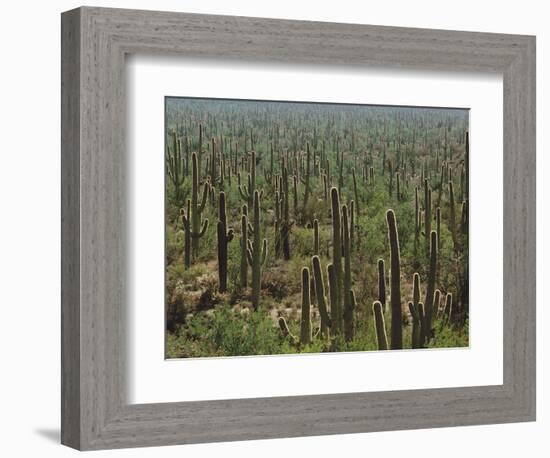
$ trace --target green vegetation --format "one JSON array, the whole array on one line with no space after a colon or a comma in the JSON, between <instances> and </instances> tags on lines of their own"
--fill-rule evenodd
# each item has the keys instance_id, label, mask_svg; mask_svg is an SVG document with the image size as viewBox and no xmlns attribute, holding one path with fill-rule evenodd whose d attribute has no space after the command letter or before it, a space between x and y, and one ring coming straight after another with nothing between
<instances>
[{"instance_id":1,"label":"green vegetation","mask_svg":"<svg viewBox=\"0 0 550 458\"><path fill-rule=\"evenodd\" d=\"M468 154L467 111L459 110L168 98L166 106L166 303L167 357L197 357L424 348L468 346Z\"/></svg>"}]
</instances>

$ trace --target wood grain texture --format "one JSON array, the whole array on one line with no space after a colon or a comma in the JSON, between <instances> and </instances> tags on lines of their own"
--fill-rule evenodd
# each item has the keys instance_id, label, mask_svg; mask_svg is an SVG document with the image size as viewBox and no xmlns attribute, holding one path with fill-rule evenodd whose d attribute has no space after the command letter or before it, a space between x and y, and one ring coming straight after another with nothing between
<instances>
[{"instance_id":1,"label":"wood grain texture","mask_svg":"<svg viewBox=\"0 0 550 458\"><path fill-rule=\"evenodd\" d=\"M62 354L62 442L79 450L301 436L526 421L535 419L535 38L525 36L189 14L95 8L85 7L62 14ZM131 53L320 65L397 67L457 71L500 72L504 77L504 381L500 386L472 387L180 403L128 405L125 394L125 318L127 305L126 178L124 57Z\"/></svg>"}]
</instances>

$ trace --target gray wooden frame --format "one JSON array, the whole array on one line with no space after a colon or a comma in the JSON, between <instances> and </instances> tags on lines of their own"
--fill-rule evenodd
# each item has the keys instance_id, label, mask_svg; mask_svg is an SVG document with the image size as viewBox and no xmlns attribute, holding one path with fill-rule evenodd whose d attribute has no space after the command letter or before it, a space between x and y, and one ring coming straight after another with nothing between
<instances>
[{"instance_id":1,"label":"gray wooden frame","mask_svg":"<svg viewBox=\"0 0 550 458\"><path fill-rule=\"evenodd\" d=\"M82 7L62 14L62 443L81 450L347 433L525 421L535 420L535 37L525 36L280 20ZM386 66L454 71L499 72L504 77L504 385L472 387L156 404L128 405L125 394L125 306L126 302L125 177L125 54L147 53L300 63Z\"/></svg>"}]
</instances>

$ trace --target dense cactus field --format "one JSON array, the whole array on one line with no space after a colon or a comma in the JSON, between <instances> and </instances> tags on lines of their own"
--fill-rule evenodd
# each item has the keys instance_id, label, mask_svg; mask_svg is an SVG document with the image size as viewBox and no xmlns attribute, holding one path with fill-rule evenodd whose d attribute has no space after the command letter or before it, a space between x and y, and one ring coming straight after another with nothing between
<instances>
[{"instance_id":1,"label":"dense cactus field","mask_svg":"<svg viewBox=\"0 0 550 458\"><path fill-rule=\"evenodd\" d=\"M166 356L172 358L413 349L469 346L468 268L468 166L469 144L467 110L307 103L166 98L165 136L166 318Z\"/></svg>"}]
</instances>

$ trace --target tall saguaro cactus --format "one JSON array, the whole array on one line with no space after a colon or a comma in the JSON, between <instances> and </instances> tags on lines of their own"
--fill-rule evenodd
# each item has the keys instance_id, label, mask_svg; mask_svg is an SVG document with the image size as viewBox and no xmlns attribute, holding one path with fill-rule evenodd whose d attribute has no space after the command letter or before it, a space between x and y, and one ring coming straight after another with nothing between
<instances>
[{"instance_id":1,"label":"tall saguaro cactus","mask_svg":"<svg viewBox=\"0 0 550 458\"><path fill-rule=\"evenodd\" d=\"M453 186L453 182L450 180L448 184L449 188L449 214L450 220L449 224L455 252L458 251L457 235L456 230L456 217L455 202Z\"/></svg>"},{"instance_id":2,"label":"tall saguaro cactus","mask_svg":"<svg viewBox=\"0 0 550 458\"><path fill-rule=\"evenodd\" d=\"M197 258L199 250L199 239L203 237L208 227L208 219L204 219L201 226L201 217L207 201L209 186L208 182L205 181L201 201L199 204L199 183L197 157L196 153L192 153L192 188L190 214L182 217L185 232L188 232L191 239L191 248L193 260Z\"/></svg>"},{"instance_id":3,"label":"tall saguaro cactus","mask_svg":"<svg viewBox=\"0 0 550 458\"><path fill-rule=\"evenodd\" d=\"M302 270L302 299L301 314L300 343L303 345L307 345L311 343L311 318L310 279L310 273L308 268L304 267Z\"/></svg>"},{"instance_id":4,"label":"tall saguaro cactus","mask_svg":"<svg viewBox=\"0 0 550 458\"><path fill-rule=\"evenodd\" d=\"M247 287L248 281L248 262L247 258L248 240L248 219L247 215L243 213L241 217L241 230L240 243L241 251L240 274L240 285L243 289ZM243 207L247 208L246 206Z\"/></svg>"},{"instance_id":5,"label":"tall saguaro cactus","mask_svg":"<svg viewBox=\"0 0 550 458\"><path fill-rule=\"evenodd\" d=\"M432 322L434 298L435 284L437 273L438 240L436 231L431 231L430 238L430 262L428 276L426 295L425 301L424 303L426 319L426 343L428 343L432 336Z\"/></svg>"},{"instance_id":6,"label":"tall saguaro cactus","mask_svg":"<svg viewBox=\"0 0 550 458\"><path fill-rule=\"evenodd\" d=\"M319 224L318 219L314 219L313 225L314 245L314 254L319 256L320 252L320 243L319 228Z\"/></svg>"},{"instance_id":7,"label":"tall saguaro cactus","mask_svg":"<svg viewBox=\"0 0 550 458\"><path fill-rule=\"evenodd\" d=\"M325 289L321 267L320 259L318 255L312 256L312 266L316 299L321 319L321 334L324 338L328 336L328 332L332 325L327 305L325 293Z\"/></svg>"},{"instance_id":8,"label":"tall saguaro cactus","mask_svg":"<svg viewBox=\"0 0 550 458\"><path fill-rule=\"evenodd\" d=\"M219 287L219 291L223 293L227 291L227 270L228 252L227 248L234 236L233 229L227 229L226 203L225 196L225 192L221 191L219 194L219 205L217 229L218 255L218 267Z\"/></svg>"},{"instance_id":9,"label":"tall saguaro cactus","mask_svg":"<svg viewBox=\"0 0 550 458\"><path fill-rule=\"evenodd\" d=\"M334 297L335 301L331 302L333 325L335 334L340 334L342 329L342 299L343 295L342 291L343 287L342 266L342 250L340 204L338 189L334 186L331 190L332 226L332 239L333 251L332 256L333 260L332 262L335 278L335 284L331 286L331 290L334 290Z\"/></svg>"},{"instance_id":10,"label":"tall saguaro cactus","mask_svg":"<svg viewBox=\"0 0 550 458\"><path fill-rule=\"evenodd\" d=\"M391 283L390 294L391 314L392 318L391 327L391 350L403 349L402 336L402 318L401 303L400 280L400 252L396 218L394 212L391 208L386 214L388 229L388 234L390 246L390 256L391 260L390 267L390 279Z\"/></svg>"},{"instance_id":11,"label":"tall saguaro cactus","mask_svg":"<svg viewBox=\"0 0 550 458\"><path fill-rule=\"evenodd\" d=\"M308 141L306 144L307 155L306 164L306 170L305 177L303 177L303 180L305 188L304 193L303 210L305 215L311 190L310 189L310 183L311 163L311 159L310 146Z\"/></svg>"},{"instance_id":12,"label":"tall saguaro cactus","mask_svg":"<svg viewBox=\"0 0 550 458\"><path fill-rule=\"evenodd\" d=\"M424 224L426 247L426 252L428 252L429 248L430 237L432 217L431 209L432 199L432 192L429 186L427 179L424 179L424 217L425 221Z\"/></svg>"},{"instance_id":13,"label":"tall saguaro cactus","mask_svg":"<svg viewBox=\"0 0 550 458\"><path fill-rule=\"evenodd\" d=\"M343 250L344 264L343 287L342 291L344 308L343 310L344 330L344 336L346 341L350 341L353 340L354 334L354 304L352 300L351 259L351 244L349 218L348 210L346 205L343 205L342 210L342 214L343 226L342 230L343 234Z\"/></svg>"},{"instance_id":14,"label":"tall saguaro cactus","mask_svg":"<svg viewBox=\"0 0 550 458\"><path fill-rule=\"evenodd\" d=\"M289 260L291 255L290 248L290 234L293 223L290 219L289 202L289 193L288 172L288 168L284 164L282 172L282 197L281 195L282 203L282 220L280 228L281 232L281 242L283 257L285 260Z\"/></svg>"},{"instance_id":15,"label":"tall saguaro cactus","mask_svg":"<svg viewBox=\"0 0 550 458\"><path fill-rule=\"evenodd\" d=\"M258 310L261 290L261 270L267 259L267 240L264 238L262 243L261 235L260 210L260 200L259 193L256 189L254 192L253 213L253 241L248 240L247 253L247 258L252 271L252 303L254 310Z\"/></svg>"}]
</instances>

